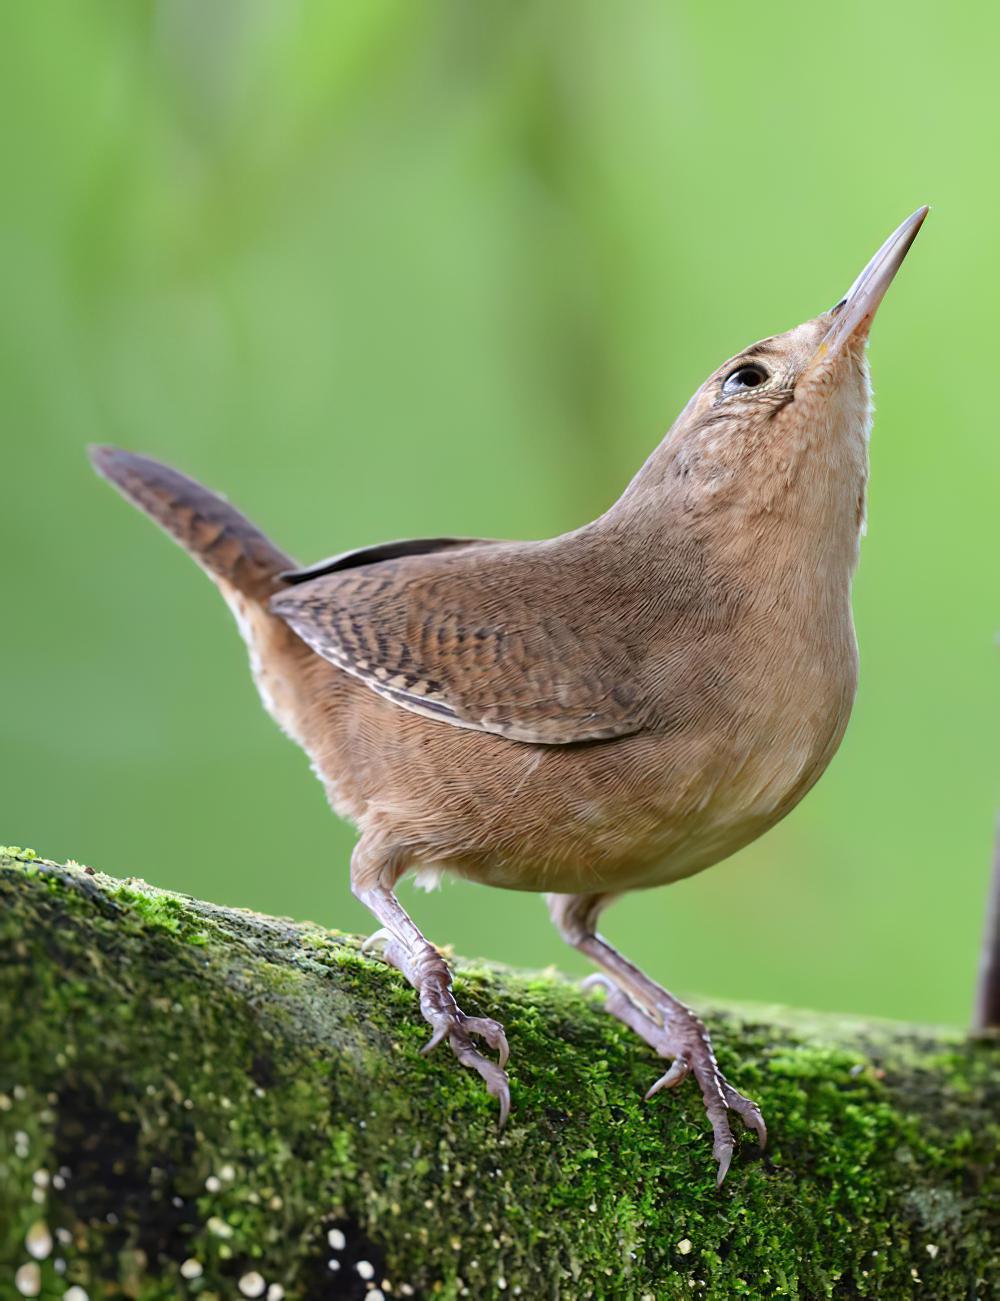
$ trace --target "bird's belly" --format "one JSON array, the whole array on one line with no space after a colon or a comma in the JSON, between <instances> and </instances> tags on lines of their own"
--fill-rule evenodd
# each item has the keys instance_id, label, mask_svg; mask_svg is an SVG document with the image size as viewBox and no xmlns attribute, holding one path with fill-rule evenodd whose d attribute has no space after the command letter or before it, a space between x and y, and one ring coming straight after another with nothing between
<instances>
[{"instance_id":1,"label":"bird's belly","mask_svg":"<svg viewBox=\"0 0 1000 1301\"><path fill-rule=\"evenodd\" d=\"M631 818L625 809L616 817L614 807L589 818L572 809L549 828L551 833L536 844L533 837L500 852L488 848L451 855L439 865L447 871L490 886L518 890L565 893L620 892L666 884L694 874L732 854L764 832L779 817L750 816L741 811L706 810L696 815L665 815L655 821L648 815Z\"/></svg>"},{"instance_id":2,"label":"bird's belly","mask_svg":"<svg viewBox=\"0 0 1000 1301\"><path fill-rule=\"evenodd\" d=\"M753 727L747 735L704 737L684 747L663 738L634 738L607 755L608 773L603 772L600 754L592 754L589 771L560 761L570 757L550 750L537 765L538 781L504 808L504 828L520 827L520 834L502 836L500 845L481 843L471 852L449 854L443 865L462 876L502 888L565 893L604 891L617 892L666 884L694 874L731 855L769 829L797 804L822 773L842 737L847 711L830 710L819 727L804 719L770 720L763 731Z\"/></svg>"},{"instance_id":3,"label":"bird's belly","mask_svg":"<svg viewBox=\"0 0 1000 1301\"><path fill-rule=\"evenodd\" d=\"M689 876L723 859L762 834L794 806L821 774L844 732L854 689L848 674L834 694L813 692L807 708L790 709L778 691L749 718L723 717L714 728L701 725L667 735L641 734L611 742L577 746L532 746L426 719L390 704L317 658L313 668L324 677L312 685L326 702L322 718L314 719L305 743L335 809L392 848L395 857L431 880L441 870L496 887L538 892L618 892L663 884Z\"/></svg>"}]
</instances>

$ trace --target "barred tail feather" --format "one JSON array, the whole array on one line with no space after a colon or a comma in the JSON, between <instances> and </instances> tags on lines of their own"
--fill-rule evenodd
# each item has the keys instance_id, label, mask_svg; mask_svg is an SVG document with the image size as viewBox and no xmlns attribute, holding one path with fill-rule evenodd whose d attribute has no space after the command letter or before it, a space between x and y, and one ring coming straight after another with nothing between
<instances>
[{"instance_id":1,"label":"barred tail feather","mask_svg":"<svg viewBox=\"0 0 1000 1301\"><path fill-rule=\"evenodd\" d=\"M88 449L94 468L129 501L152 518L210 574L253 600L264 601L283 586L277 575L296 566L294 561L276 546L228 502L181 473L153 459L112 447L94 446Z\"/></svg>"}]
</instances>

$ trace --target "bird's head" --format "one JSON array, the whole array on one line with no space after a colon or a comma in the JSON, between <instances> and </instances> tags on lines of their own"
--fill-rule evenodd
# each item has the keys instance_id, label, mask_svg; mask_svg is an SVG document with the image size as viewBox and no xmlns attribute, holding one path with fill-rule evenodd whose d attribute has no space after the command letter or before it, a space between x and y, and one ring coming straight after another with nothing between
<instances>
[{"instance_id":1,"label":"bird's head","mask_svg":"<svg viewBox=\"0 0 1000 1301\"><path fill-rule=\"evenodd\" d=\"M866 346L873 317L929 210L922 206L897 228L866 266L844 297L831 309L785 333L763 339L730 358L699 387L632 488L657 486L676 502L678 494L688 515L712 514L732 508L743 518L791 516L819 531L845 525L856 537L863 520L871 398Z\"/></svg>"}]
</instances>

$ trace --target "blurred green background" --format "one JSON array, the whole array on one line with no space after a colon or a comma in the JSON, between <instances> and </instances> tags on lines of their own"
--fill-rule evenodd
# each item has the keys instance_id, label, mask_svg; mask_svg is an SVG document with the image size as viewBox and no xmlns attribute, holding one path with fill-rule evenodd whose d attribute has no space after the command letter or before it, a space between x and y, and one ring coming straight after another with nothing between
<instances>
[{"instance_id":1,"label":"blurred green background","mask_svg":"<svg viewBox=\"0 0 1000 1301\"><path fill-rule=\"evenodd\" d=\"M854 722L828 774L800 808L758 844L694 880L618 904L605 929L641 964L676 990L961 1023L968 1015L1000 782L997 549L996 302L1000 258L995 6L955 5L929 23L902 4L726 6L599 0L416 3L412 0L178 0L33 3L0 6L0 130L2 137L0 391L3 425L2 839L211 898L364 930L370 921L348 892L351 830L331 816L303 758L261 712L228 611L190 560L90 474L83 444L109 440L165 458L225 492L303 561L383 538L444 533L542 537L578 525L616 496L702 377L735 349L830 306L896 222L925 200L934 210L878 320L871 349L877 398L870 519L855 596L863 672ZM435 940L512 963L584 968L554 937L540 899L448 884L440 895L402 894Z\"/></svg>"}]
</instances>

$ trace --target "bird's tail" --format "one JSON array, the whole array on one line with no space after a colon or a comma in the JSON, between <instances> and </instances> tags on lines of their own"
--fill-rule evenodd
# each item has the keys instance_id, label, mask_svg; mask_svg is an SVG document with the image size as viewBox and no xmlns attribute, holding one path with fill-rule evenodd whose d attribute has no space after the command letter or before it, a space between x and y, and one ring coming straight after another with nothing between
<instances>
[{"instance_id":1,"label":"bird's tail","mask_svg":"<svg viewBox=\"0 0 1000 1301\"><path fill-rule=\"evenodd\" d=\"M283 586L277 575L296 566L294 561L277 547L229 503L186 476L153 459L111 447L95 445L88 450L95 469L118 489L122 495L154 520L187 551L211 577L260 603Z\"/></svg>"}]
</instances>

